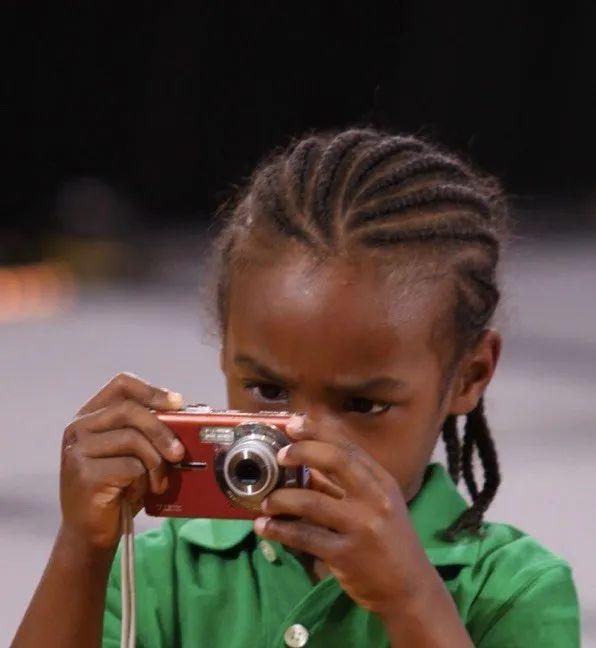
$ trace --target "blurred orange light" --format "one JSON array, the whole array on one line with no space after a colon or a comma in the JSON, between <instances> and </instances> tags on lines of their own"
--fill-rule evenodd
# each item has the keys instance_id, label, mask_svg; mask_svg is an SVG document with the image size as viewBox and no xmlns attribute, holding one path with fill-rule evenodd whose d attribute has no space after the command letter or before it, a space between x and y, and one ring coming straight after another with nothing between
<instances>
[{"instance_id":1,"label":"blurred orange light","mask_svg":"<svg viewBox=\"0 0 596 648\"><path fill-rule=\"evenodd\" d=\"M13 322L52 316L66 309L73 303L75 295L75 279L71 269L66 264L59 262L48 262L0 268L0 322Z\"/></svg>"}]
</instances>

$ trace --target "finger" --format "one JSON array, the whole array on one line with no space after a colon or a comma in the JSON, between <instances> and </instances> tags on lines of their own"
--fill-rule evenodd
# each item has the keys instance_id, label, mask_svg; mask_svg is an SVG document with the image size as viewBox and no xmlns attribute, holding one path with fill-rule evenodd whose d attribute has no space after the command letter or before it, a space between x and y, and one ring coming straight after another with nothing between
<instances>
[{"instance_id":1,"label":"finger","mask_svg":"<svg viewBox=\"0 0 596 648\"><path fill-rule=\"evenodd\" d=\"M180 394L161 387L155 387L139 377L129 372L122 372L113 378L94 396L86 402L78 412L77 416L88 413L118 402L128 399L134 400L147 407L158 410L179 409L183 406L183 399Z\"/></svg>"},{"instance_id":2,"label":"finger","mask_svg":"<svg viewBox=\"0 0 596 648\"><path fill-rule=\"evenodd\" d=\"M301 521L283 521L274 519L270 517L260 517L254 520L255 533L264 538L277 541L285 545L305 552L315 556L326 562L330 562L341 549L345 541L345 537L330 530Z\"/></svg>"},{"instance_id":3,"label":"finger","mask_svg":"<svg viewBox=\"0 0 596 648\"><path fill-rule=\"evenodd\" d=\"M302 415L294 415L289 419L286 429L289 437L294 440L315 440L325 442L342 447L350 454L353 454L360 450L360 458L362 462L368 469L375 480L390 488L394 483L394 479L382 466L359 446L348 438L335 426L326 426L312 420Z\"/></svg>"},{"instance_id":4,"label":"finger","mask_svg":"<svg viewBox=\"0 0 596 648\"><path fill-rule=\"evenodd\" d=\"M170 428L158 419L156 415L135 401L126 400L114 405L111 405L80 417L68 427L87 432L104 432L111 429L130 427L138 429L154 446L163 457L169 461L179 461L185 453L184 447Z\"/></svg>"},{"instance_id":5,"label":"finger","mask_svg":"<svg viewBox=\"0 0 596 648\"><path fill-rule=\"evenodd\" d=\"M261 509L267 516L282 515L291 515L300 518L304 518L313 523L340 532L346 532L352 528L352 516L344 501L338 500L320 492L307 489L293 488L282 488L274 491L262 502Z\"/></svg>"},{"instance_id":6,"label":"finger","mask_svg":"<svg viewBox=\"0 0 596 648\"><path fill-rule=\"evenodd\" d=\"M277 458L279 464L286 467L305 465L318 470L329 477L350 494L370 493L374 495L379 493L380 487L362 460L363 451L357 446L340 446L313 440L297 441L286 446L279 451Z\"/></svg>"},{"instance_id":7,"label":"finger","mask_svg":"<svg viewBox=\"0 0 596 648\"><path fill-rule=\"evenodd\" d=\"M98 488L112 487L124 492L130 489L137 499L145 494L148 483L147 472L144 465L139 458L129 456L121 457L104 457L85 460L85 482L93 484Z\"/></svg>"},{"instance_id":8,"label":"finger","mask_svg":"<svg viewBox=\"0 0 596 648\"><path fill-rule=\"evenodd\" d=\"M166 467L161 456L147 438L134 428L122 428L124 429L110 430L105 432L85 435L80 442L80 450L86 457L95 458L125 456L135 456L141 460L147 472L152 492L159 494L163 493L167 487Z\"/></svg>"},{"instance_id":9,"label":"finger","mask_svg":"<svg viewBox=\"0 0 596 648\"><path fill-rule=\"evenodd\" d=\"M338 499L345 497L345 490L318 470L314 468L310 468L310 473L309 488L321 492Z\"/></svg>"}]
</instances>

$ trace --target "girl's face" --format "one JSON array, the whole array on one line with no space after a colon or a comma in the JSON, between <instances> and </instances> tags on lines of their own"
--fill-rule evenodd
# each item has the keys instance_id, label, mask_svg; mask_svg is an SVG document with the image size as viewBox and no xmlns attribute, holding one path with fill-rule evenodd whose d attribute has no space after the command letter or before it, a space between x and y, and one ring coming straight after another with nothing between
<instances>
[{"instance_id":1,"label":"girl's face","mask_svg":"<svg viewBox=\"0 0 596 648\"><path fill-rule=\"evenodd\" d=\"M437 349L431 346L432 329L443 315L448 294L444 283L427 284L420 290L396 290L396 281L370 268L333 260L314 270L306 257L290 250L269 266L264 265L235 273L231 280L226 338L221 354L221 365L226 377L229 407L246 411L273 410L303 411L312 421L334 426L350 440L360 445L396 479L407 500L416 494L450 404L450 387L442 403L438 403L443 375Z\"/></svg>"}]
</instances>

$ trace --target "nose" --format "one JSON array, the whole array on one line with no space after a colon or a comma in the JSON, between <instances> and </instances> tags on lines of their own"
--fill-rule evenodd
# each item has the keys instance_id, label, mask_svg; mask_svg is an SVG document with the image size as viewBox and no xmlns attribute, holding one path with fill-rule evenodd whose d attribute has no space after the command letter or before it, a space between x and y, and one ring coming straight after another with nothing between
<instances>
[{"instance_id":1,"label":"nose","mask_svg":"<svg viewBox=\"0 0 596 648\"><path fill-rule=\"evenodd\" d=\"M328 404L319 400L297 396L291 399L290 406L290 411L299 413L306 417L313 426L320 426L327 429L336 425L342 426L339 414Z\"/></svg>"},{"instance_id":2,"label":"nose","mask_svg":"<svg viewBox=\"0 0 596 648\"><path fill-rule=\"evenodd\" d=\"M313 422L326 418L329 414L328 408L321 402L311 398L301 395L294 395L289 403L291 411L303 415Z\"/></svg>"}]
</instances>

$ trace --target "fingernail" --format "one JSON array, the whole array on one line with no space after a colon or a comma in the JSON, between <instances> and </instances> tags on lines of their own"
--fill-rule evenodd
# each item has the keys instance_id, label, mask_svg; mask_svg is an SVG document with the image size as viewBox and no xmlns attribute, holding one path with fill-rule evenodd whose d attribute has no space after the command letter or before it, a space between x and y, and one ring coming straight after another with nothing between
<instances>
[{"instance_id":1,"label":"fingernail","mask_svg":"<svg viewBox=\"0 0 596 648\"><path fill-rule=\"evenodd\" d=\"M261 505L260 507L263 512L266 512L267 509L269 504L268 498L264 498L266 499L262 500Z\"/></svg>"},{"instance_id":2,"label":"fingernail","mask_svg":"<svg viewBox=\"0 0 596 648\"><path fill-rule=\"evenodd\" d=\"M286 426L287 431L290 433L298 433L302 430L304 422L304 416L300 415L300 416L293 415L289 420Z\"/></svg>"},{"instance_id":3,"label":"fingernail","mask_svg":"<svg viewBox=\"0 0 596 648\"><path fill-rule=\"evenodd\" d=\"M264 532L267 524L270 520L272 518L268 517L259 517L255 519L254 524L254 529L257 534L260 534Z\"/></svg>"},{"instance_id":4,"label":"fingernail","mask_svg":"<svg viewBox=\"0 0 596 648\"><path fill-rule=\"evenodd\" d=\"M175 439L171 442L171 452L177 456L182 456L185 452L185 447L179 440Z\"/></svg>"},{"instance_id":5,"label":"fingernail","mask_svg":"<svg viewBox=\"0 0 596 648\"><path fill-rule=\"evenodd\" d=\"M184 405L184 400L183 396L179 393L169 391L167 395L168 401L172 409L181 409Z\"/></svg>"},{"instance_id":6,"label":"fingernail","mask_svg":"<svg viewBox=\"0 0 596 648\"><path fill-rule=\"evenodd\" d=\"M277 459L278 463L280 463L284 461L289 451L290 445L286 445L279 450L277 454Z\"/></svg>"},{"instance_id":7,"label":"fingernail","mask_svg":"<svg viewBox=\"0 0 596 648\"><path fill-rule=\"evenodd\" d=\"M161 480L160 485L160 494L162 494L167 490L168 486L168 481L167 477L165 477Z\"/></svg>"}]
</instances>

